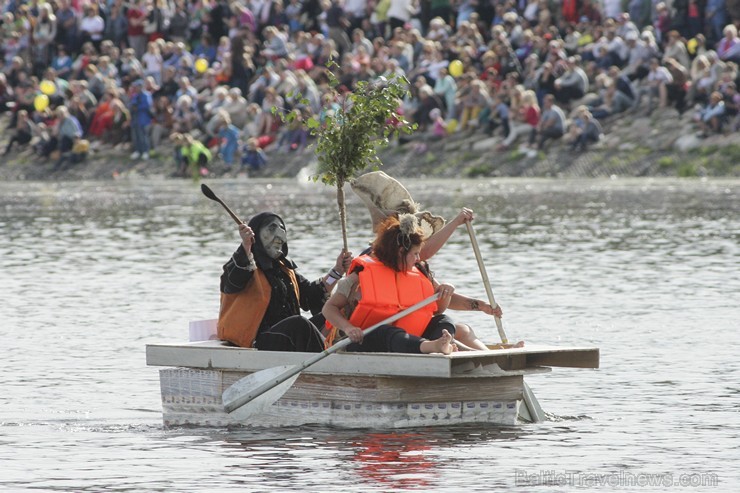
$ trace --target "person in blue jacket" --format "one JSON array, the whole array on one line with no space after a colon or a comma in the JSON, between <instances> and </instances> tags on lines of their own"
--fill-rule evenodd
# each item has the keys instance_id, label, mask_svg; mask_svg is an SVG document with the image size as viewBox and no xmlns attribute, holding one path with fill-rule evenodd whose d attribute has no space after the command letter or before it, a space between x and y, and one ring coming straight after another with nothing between
<instances>
[{"instance_id":1,"label":"person in blue jacket","mask_svg":"<svg viewBox=\"0 0 740 493\"><path fill-rule=\"evenodd\" d=\"M130 96L131 128L133 151L130 158L135 160L140 158L146 161L149 157L150 144L149 137L149 128L152 124L153 116L152 108L153 102L151 94L144 89L144 81L140 79L135 81L132 85Z\"/></svg>"}]
</instances>

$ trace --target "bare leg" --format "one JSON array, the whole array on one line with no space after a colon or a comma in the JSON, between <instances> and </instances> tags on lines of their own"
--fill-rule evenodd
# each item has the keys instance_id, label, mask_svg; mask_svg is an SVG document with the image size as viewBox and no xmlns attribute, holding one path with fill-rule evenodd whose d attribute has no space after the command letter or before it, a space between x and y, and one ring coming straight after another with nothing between
<instances>
[{"instance_id":1,"label":"bare leg","mask_svg":"<svg viewBox=\"0 0 740 493\"><path fill-rule=\"evenodd\" d=\"M466 350L488 350L488 347L481 341L477 337L470 326L465 324L456 324L456 328L455 337L456 341L460 343L459 349Z\"/></svg>"},{"instance_id":2,"label":"bare leg","mask_svg":"<svg viewBox=\"0 0 740 493\"><path fill-rule=\"evenodd\" d=\"M452 335L447 330L443 330L440 338L433 340L424 340L421 344L420 351L425 354L436 353L449 354L456 350Z\"/></svg>"}]
</instances>

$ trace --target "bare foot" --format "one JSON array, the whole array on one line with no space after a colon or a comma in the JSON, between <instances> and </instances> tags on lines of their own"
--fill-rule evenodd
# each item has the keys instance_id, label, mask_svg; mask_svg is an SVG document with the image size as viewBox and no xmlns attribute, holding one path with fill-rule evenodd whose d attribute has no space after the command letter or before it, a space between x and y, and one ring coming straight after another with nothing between
<instances>
[{"instance_id":1,"label":"bare foot","mask_svg":"<svg viewBox=\"0 0 740 493\"><path fill-rule=\"evenodd\" d=\"M421 352L426 354L433 353L441 353L447 355L458 349L454 343L452 335L446 330L443 330L440 338L430 341L423 341L420 348Z\"/></svg>"},{"instance_id":2,"label":"bare foot","mask_svg":"<svg viewBox=\"0 0 740 493\"><path fill-rule=\"evenodd\" d=\"M489 349L495 350L496 349L500 349L521 348L525 346L525 345L524 341L518 341L517 343L509 344L505 344L501 343L489 345Z\"/></svg>"}]
</instances>

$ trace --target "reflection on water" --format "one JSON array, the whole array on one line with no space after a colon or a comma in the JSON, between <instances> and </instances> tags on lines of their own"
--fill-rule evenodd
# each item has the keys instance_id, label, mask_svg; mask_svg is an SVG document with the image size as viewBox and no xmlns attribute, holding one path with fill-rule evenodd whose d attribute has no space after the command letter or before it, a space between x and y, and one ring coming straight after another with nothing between
<instances>
[{"instance_id":1,"label":"reflection on water","mask_svg":"<svg viewBox=\"0 0 740 493\"><path fill-rule=\"evenodd\" d=\"M736 471L719 467L740 458L737 412L740 407L740 333L736 330L740 295L740 205L738 181L598 181L482 180L478 181L409 181L404 183L421 206L450 218L464 205L476 209L476 233L509 338L536 343L601 347L600 370L559 369L527 379L550 417L547 423L510 428L471 426L451 429L343 430L309 427L284 430L249 430L162 429L157 370L144 364L144 344L186 339L188 321L215 317L218 305L218 276L238 241L235 225L219 205L204 198L194 182L0 183L0 332L4 369L0 374L0 488L5 490L134 491L211 491L239 488L246 491L485 491L516 486L516 473L574 470L592 473L717 473L721 481L717 491L730 491L740 480ZM334 191L320 185L290 181L213 181L212 188L244 220L261 210L273 210L286 218L291 255L307 278L325 274L341 247ZM485 296L467 235L461 228L431 263L437 275L466 295ZM361 202L348 191L350 246L357 253L370 241L370 218ZM496 327L487 316L468 312L453 315L473 325L483 340L496 341ZM525 491L553 489L528 485Z\"/></svg>"}]
</instances>

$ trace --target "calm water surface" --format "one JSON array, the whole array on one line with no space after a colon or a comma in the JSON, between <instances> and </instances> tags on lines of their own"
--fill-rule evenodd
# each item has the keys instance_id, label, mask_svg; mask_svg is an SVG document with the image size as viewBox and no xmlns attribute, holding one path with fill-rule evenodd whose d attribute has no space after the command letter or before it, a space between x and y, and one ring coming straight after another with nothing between
<instances>
[{"instance_id":1,"label":"calm water surface","mask_svg":"<svg viewBox=\"0 0 740 493\"><path fill-rule=\"evenodd\" d=\"M537 343L601 347L600 370L559 369L527 379L551 418L546 423L512 428L472 427L399 431L314 428L231 432L205 429L166 429L162 427L157 368L145 366L146 343L186 340L188 321L216 317L220 269L239 241L235 225L218 205L202 197L196 184L186 182L0 183L0 334L3 369L0 373L0 490L5 491L439 491L559 491L609 489L652 491L738 491L740 455L740 274L740 181L551 181L481 180L477 181L406 181L415 199L434 212L451 218L462 205L476 209L476 230L509 338ZM309 279L328 271L341 247L333 189L299 180L212 182L212 188L244 219L261 210L273 210L287 218L291 255ZM432 262L438 277L454 283L462 293L485 297L467 235L462 227ZM370 238L370 217L361 202L348 190L351 247L358 253ZM456 318L472 322L486 341L498 340L491 318L465 312Z\"/></svg>"}]
</instances>

